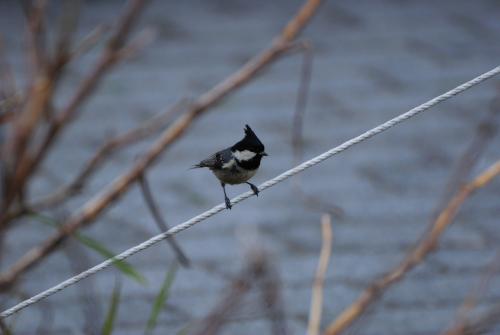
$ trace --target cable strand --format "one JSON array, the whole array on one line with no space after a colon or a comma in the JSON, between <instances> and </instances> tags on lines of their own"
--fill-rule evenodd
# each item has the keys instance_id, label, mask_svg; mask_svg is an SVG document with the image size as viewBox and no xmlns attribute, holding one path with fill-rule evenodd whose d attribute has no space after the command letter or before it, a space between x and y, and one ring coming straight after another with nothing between
<instances>
[{"instance_id":1,"label":"cable strand","mask_svg":"<svg viewBox=\"0 0 500 335\"><path fill-rule=\"evenodd\" d=\"M260 191L267 189L333 156L386 130L419 114L444 101L449 99L482 82L500 73L500 66L498 66L465 83L414 108L335 147L269 180L259 186ZM117 260L123 260L133 255L146 249L170 236L175 235L211 217L225 209L225 204L219 204L211 209L190 219L127 250L109 259L38 294L21 302L14 306L0 313L0 318L4 319L16 313L25 308L61 291L70 286L96 273L105 269L111 265ZM232 199L231 203L234 205L252 196L253 191L247 191Z\"/></svg>"}]
</instances>

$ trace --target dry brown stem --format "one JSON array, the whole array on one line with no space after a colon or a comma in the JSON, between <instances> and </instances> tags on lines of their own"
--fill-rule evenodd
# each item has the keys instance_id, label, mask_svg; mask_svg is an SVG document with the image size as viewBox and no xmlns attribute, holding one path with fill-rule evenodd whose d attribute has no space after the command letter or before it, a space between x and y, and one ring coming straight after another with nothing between
<instances>
[{"instance_id":1,"label":"dry brown stem","mask_svg":"<svg viewBox=\"0 0 500 335\"><path fill-rule=\"evenodd\" d=\"M104 75L121 59L119 55L122 50L125 41L140 12L148 0L131 0L128 4L123 14L119 19L116 30L108 42L107 46L89 75L85 78L78 89L65 108L53 120L41 145L36 152L32 163L26 173L29 174L42 162L48 151L62 130L76 115L80 107L93 92L95 91Z\"/></svg>"},{"instance_id":2,"label":"dry brown stem","mask_svg":"<svg viewBox=\"0 0 500 335\"><path fill-rule=\"evenodd\" d=\"M479 159L488 146L498 133L500 110L500 87L496 90L498 91L497 95L492 101L489 109L486 114L476 127L472 140L460 158L453 172L450 177L444 192L441 208L444 203L466 182Z\"/></svg>"},{"instance_id":3,"label":"dry brown stem","mask_svg":"<svg viewBox=\"0 0 500 335\"><path fill-rule=\"evenodd\" d=\"M271 326L271 334L276 335L284 335L288 334L286 320L285 309L283 303L281 291L281 282L278 274L269 263L267 260L263 260L261 266L261 278L257 280L261 292L262 310L265 311L266 317L270 320ZM262 259L269 256L265 253L260 251L260 256Z\"/></svg>"},{"instance_id":4,"label":"dry brown stem","mask_svg":"<svg viewBox=\"0 0 500 335\"><path fill-rule=\"evenodd\" d=\"M15 80L10 64L7 60L6 53L6 47L3 36L0 33L0 116L4 113L12 111L12 106L17 104L18 100L20 100L16 93L17 92ZM0 124L2 123L0 120Z\"/></svg>"},{"instance_id":5,"label":"dry brown stem","mask_svg":"<svg viewBox=\"0 0 500 335\"><path fill-rule=\"evenodd\" d=\"M123 195L129 188L143 173L147 168L151 166L165 149L182 135L195 119L208 109L216 104L229 94L252 79L268 65L289 49L291 44L297 35L309 21L322 1L318 0L308 0L299 11L296 16L292 18L283 31L274 41L271 47L251 59L237 71L197 99L193 104L188 112L179 117L171 126L162 133L160 137L134 165L126 172L117 178L112 184L86 203L82 208L69 218L60 230L40 246L29 251L10 268L0 276L0 287L6 288L11 284L22 274L35 265L47 255L54 251L67 237L77 230L96 219L103 211ZM58 119L58 124L64 124L73 114L74 106L90 93L97 81L91 78L101 74L102 66L97 68L82 87L64 113ZM42 156L58 131L58 125L47 138L48 142L43 145L40 152ZM117 43L110 43L111 47Z\"/></svg>"},{"instance_id":6,"label":"dry brown stem","mask_svg":"<svg viewBox=\"0 0 500 335\"><path fill-rule=\"evenodd\" d=\"M324 334L327 335L336 335L341 333L345 330L366 311L368 307L382 296L382 295L390 286L399 281L411 270L425 259L427 255L433 251L437 246L439 239L445 230L453 221L459 209L466 199L472 195L477 190L483 187L494 179L500 172L500 161L498 161L491 166L472 181L460 189L451 199L447 205L434 222L431 228L416 246L396 268L376 281L367 288L358 299L341 313L329 326Z\"/></svg>"},{"instance_id":7,"label":"dry brown stem","mask_svg":"<svg viewBox=\"0 0 500 335\"><path fill-rule=\"evenodd\" d=\"M291 141L295 165L302 161L303 151L303 125L310 88L312 73L312 69L314 52L312 44L307 41L304 41L297 46L297 50L303 51L303 60L301 69L299 85L293 118L292 133L292 137ZM342 217L344 213L341 207L334 204L330 204L321 199L306 192L302 186L300 177L298 174L294 179L293 185L295 189L294 191L308 207L317 209L323 212L327 212L337 217Z\"/></svg>"},{"instance_id":8,"label":"dry brown stem","mask_svg":"<svg viewBox=\"0 0 500 335\"><path fill-rule=\"evenodd\" d=\"M84 54L95 46L101 39L105 33L109 31L111 27L105 24L101 24L92 30L76 45L71 53L71 59L75 59L79 57Z\"/></svg>"},{"instance_id":9,"label":"dry brown stem","mask_svg":"<svg viewBox=\"0 0 500 335\"><path fill-rule=\"evenodd\" d=\"M312 289L312 296L310 309L307 335L318 335L320 332L320 326L322 310L323 294L323 290L324 282L329 263L329 259L332 251L332 242L333 238L332 233L331 216L327 214L324 214L321 219L322 237L322 245L319 258Z\"/></svg>"},{"instance_id":10,"label":"dry brown stem","mask_svg":"<svg viewBox=\"0 0 500 335\"><path fill-rule=\"evenodd\" d=\"M28 30L28 37L34 70L33 71L33 80L30 86L27 101L24 109L16 115L12 125L13 130L12 134L5 145L6 155L9 159L5 162L7 165L7 176L5 180L5 196L1 207L5 212L14 198L23 194L23 180L19 173L24 171L26 162L30 160L31 156L27 152L29 143L33 134L34 128L38 125L39 121L48 107L55 85L54 81L46 70L47 59L45 43L45 32L44 15L47 2L44 0L30 2L21 2L25 13Z\"/></svg>"},{"instance_id":11,"label":"dry brown stem","mask_svg":"<svg viewBox=\"0 0 500 335\"><path fill-rule=\"evenodd\" d=\"M45 28L44 15L47 4L47 0L36 0L32 1L21 1L21 4L26 20L28 35L28 39L31 59L34 69L33 69L35 73L41 71L45 66L46 61L45 34Z\"/></svg>"},{"instance_id":12,"label":"dry brown stem","mask_svg":"<svg viewBox=\"0 0 500 335\"><path fill-rule=\"evenodd\" d=\"M240 305L243 298L252 288L256 281L260 280L265 276L268 269L266 258L264 253L261 252L250 256L247 263L238 275L224 291L225 293L223 297L207 316L203 319L192 333L194 335L207 335L218 334L227 320L235 311Z\"/></svg>"},{"instance_id":13,"label":"dry brown stem","mask_svg":"<svg viewBox=\"0 0 500 335\"><path fill-rule=\"evenodd\" d=\"M52 207L57 205L83 190L87 182L97 171L102 164L120 149L127 147L142 140L154 134L164 127L167 122L182 109L185 107L185 99L181 101L165 111L147 120L135 128L129 130L112 138L102 145L96 152L93 157L84 164L82 169L73 180L73 181L41 199L35 201L30 205L26 206L36 210ZM18 210L18 215L22 212Z\"/></svg>"},{"instance_id":14,"label":"dry brown stem","mask_svg":"<svg viewBox=\"0 0 500 335\"><path fill-rule=\"evenodd\" d=\"M459 325L455 328L453 328L443 334L444 335L471 335L486 334L497 325L500 323L500 304L497 304L484 312L479 316L471 320L467 320L463 323Z\"/></svg>"},{"instance_id":15,"label":"dry brown stem","mask_svg":"<svg viewBox=\"0 0 500 335\"><path fill-rule=\"evenodd\" d=\"M6 163L5 194L1 207L0 222L0 230L4 227L7 221L5 217L11 217L7 213L13 202L17 198L22 207L22 195L29 178L41 163L59 133L74 116L79 108L90 94L94 91L104 74L120 59L119 54L122 50L123 44L130 30L146 0L131 0L123 14L119 19L116 31L111 37L105 50L89 75L85 78L73 97L65 108L55 117L50 116L50 124L41 145L37 148L29 148L28 146L35 128L40 124L42 116L50 114L51 102L56 86L65 66L70 61L69 42L71 34L71 26L68 32L61 33L57 43L59 48L53 62L45 60L37 62L41 69L36 71L28 96L26 105L22 112L14 120L13 133L6 146L6 156L10 158ZM44 1L38 1L40 9L36 8L35 14L31 14L30 6L27 11L32 32L30 36L37 36L42 35L37 27L41 24L43 16ZM73 14L70 19L75 20L76 10L72 9ZM76 26L76 21L67 24Z\"/></svg>"},{"instance_id":16,"label":"dry brown stem","mask_svg":"<svg viewBox=\"0 0 500 335\"><path fill-rule=\"evenodd\" d=\"M292 145L294 156L294 163L297 164L302 160L303 146L303 138L302 134L304 117L306 109L310 88L312 73L313 57L314 51L311 43L307 42L302 43L303 56L303 60L301 69L299 85L296 102L295 111L293 118L292 133Z\"/></svg>"},{"instance_id":17,"label":"dry brown stem","mask_svg":"<svg viewBox=\"0 0 500 335\"><path fill-rule=\"evenodd\" d=\"M481 277L479 284L471 290L471 291L466 297L463 303L459 308L455 322L448 330L443 333L443 335L456 335L460 334L467 329L470 322L469 319L471 313L477 305L479 301L484 295L490 285L493 278L498 272L500 268L500 252L498 252L492 261L486 268Z\"/></svg>"}]
</instances>

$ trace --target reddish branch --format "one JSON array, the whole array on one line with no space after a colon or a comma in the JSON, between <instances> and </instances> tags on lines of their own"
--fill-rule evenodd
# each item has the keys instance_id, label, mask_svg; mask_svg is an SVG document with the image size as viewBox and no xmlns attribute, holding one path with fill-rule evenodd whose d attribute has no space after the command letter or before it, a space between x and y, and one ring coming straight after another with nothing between
<instances>
[{"instance_id":1,"label":"reddish branch","mask_svg":"<svg viewBox=\"0 0 500 335\"><path fill-rule=\"evenodd\" d=\"M48 195L43 198L33 202L34 203L26 207L38 210L56 205L81 191L84 187L88 180L98 169L102 164L120 149L142 140L152 135L164 127L166 122L184 106L184 101L181 102L168 109L164 112L149 119L137 127L123 133L112 138L102 145L97 151L83 166L83 167L73 180L69 184L62 187L53 193Z\"/></svg>"},{"instance_id":2,"label":"reddish branch","mask_svg":"<svg viewBox=\"0 0 500 335\"><path fill-rule=\"evenodd\" d=\"M120 18L115 32L111 37L102 55L88 77L85 78L73 97L61 113L50 119L50 124L40 146L34 150L27 148L35 128L40 122L41 117L49 110L57 82L61 75L64 67L70 59L69 44L69 35L63 32L58 42L60 49L53 62L39 62L44 68L37 72L25 109L15 121L13 135L7 146L8 156L15 157L8 161L9 168L7 172L5 197L2 206L2 212L6 212L16 197L21 197L28 180L43 160L61 131L76 115L79 108L97 87L106 72L121 59L120 54L124 48L124 43L146 0L131 0L124 13ZM32 26L40 20L31 23L35 19L43 16L43 12L30 21ZM5 218L0 216L0 223L5 224Z\"/></svg>"},{"instance_id":3,"label":"reddish branch","mask_svg":"<svg viewBox=\"0 0 500 335\"><path fill-rule=\"evenodd\" d=\"M201 96L193 103L188 112L179 117L172 125L163 132L159 138L135 164L126 172L114 180L111 185L106 188L83 206L79 211L69 218L60 230L41 245L29 251L8 270L0 276L0 287L6 287L13 283L19 276L31 268L56 249L69 236L82 227L94 221L106 208L119 199L158 158L165 148L174 142L185 132L192 122L209 108L220 102L226 96L252 79L268 65L289 49L291 44L311 18L316 11L321 2L320 0L308 0L286 26L280 35L276 37L269 48L248 61L244 66ZM57 118L57 122L50 130L46 141L42 146L37 158L42 158L58 132L60 126L72 117L76 106L92 91L98 81L93 77L99 77L105 64L113 60L104 57L97 68L84 84L63 114ZM114 39L109 48L120 45L121 39Z\"/></svg>"},{"instance_id":4,"label":"reddish branch","mask_svg":"<svg viewBox=\"0 0 500 335\"><path fill-rule=\"evenodd\" d=\"M440 238L448 226L450 226L458 211L466 199L470 197L474 192L491 182L496 176L500 174L500 161L498 161L482 173L472 181L461 188L451 199L445 208L439 215L430 229L417 245L395 269L369 286L357 300L341 313L329 326L324 334L327 335L335 335L340 334L356 321L367 309L371 305L380 298L383 294L390 286L404 278L405 275L424 260L436 248Z\"/></svg>"},{"instance_id":5,"label":"reddish branch","mask_svg":"<svg viewBox=\"0 0 500 335\"><path fill-rule=\"evenodd\" d=\"M57 115L49 127L48 131L42 144L35 154L32 164L27 172L28 173L32 172L43 160L46 154L66 124L74 118L79 108L94 91L98 86L105 73L120 60L119 54L124 46L125 41L131 29L147 0L131 0L127 6L117 25L117 29L110 39L105 50L98 61L91 73L85 78L73 97L68 104L59 115Z\"/></svg>"}]
</instances>

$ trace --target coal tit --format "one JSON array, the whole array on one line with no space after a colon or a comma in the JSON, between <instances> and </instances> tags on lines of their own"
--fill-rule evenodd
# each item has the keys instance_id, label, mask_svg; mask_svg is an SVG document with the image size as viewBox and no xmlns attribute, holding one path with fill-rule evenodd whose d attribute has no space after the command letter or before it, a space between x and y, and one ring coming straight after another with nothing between
<instances>
[{"instance_id":1,"label":"coal tit","mask_svg":"<svg viewBox=\"0 0 500 335\"><path fill-rule=\"evenodd\" d=\"M223 189L226 207L228 210L232 207L229 199L226 194L225 185L230 184L232 185L245 183L250 186L256 196L259 192L258 187L247 181L254 176L260 165L261 160L263 156L267 156L264 146L250 127L247 124L244 129L245 133L245 137L240 141L228 148L217 152L208 158L193 166L193 168L201 168L206 167L210 169L219 180Z\"/></svg>"}]
</instances>

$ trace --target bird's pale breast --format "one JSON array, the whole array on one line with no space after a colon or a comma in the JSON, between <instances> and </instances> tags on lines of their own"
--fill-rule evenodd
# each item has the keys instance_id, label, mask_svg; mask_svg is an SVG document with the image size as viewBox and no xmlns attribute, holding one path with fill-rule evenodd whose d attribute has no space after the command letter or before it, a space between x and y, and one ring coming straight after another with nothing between
<instances>
[{"instance_id":1,"label":"bird's pale breast","mask_svg":"<svg viewBox=\"0 0 500 335\"><path fill-rule=\"evenodd\" d=\"M246 170L236 168L238 169L215 169L211 171L216 175L216 177L224 183L229 184L239 184L243 183L247 181L254 176L257 170Z\"/></svg>"}]
</instances>

